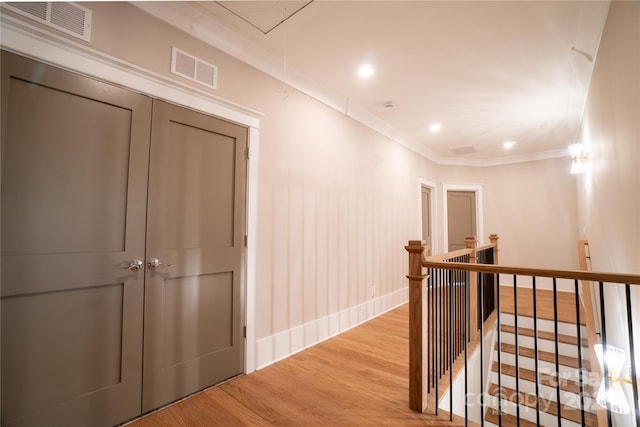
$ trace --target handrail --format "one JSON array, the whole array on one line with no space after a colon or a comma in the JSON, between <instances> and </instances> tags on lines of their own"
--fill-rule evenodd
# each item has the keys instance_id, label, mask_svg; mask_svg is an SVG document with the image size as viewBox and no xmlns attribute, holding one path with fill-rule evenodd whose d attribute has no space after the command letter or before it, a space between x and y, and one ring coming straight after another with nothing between
<instances>
[{"instance_id":1,"label":"handrail","mask_svg":"<svg viewBox=\"0 0 640 427\"><path fill-rule=\"evenodd\" d=\"M460 342L453 338L460 336L459 319L463 319L464 387L467 395L467 367L469 338L479 329L482 337L484 322L473 313L477 304L481 318L487 311L482 302L496 298L495 308L500 308L500 288L512 285L501 284L500 276L513 276L513 289L507 298L513 300L512 311L507 307L505 313L512 313L515 345L508 343L505 351L520 355L520 345L535 355L535 376L539 376L538 355L538 318L550 320L550 308L554 326L555 346L555 375L560 376L560 338L558 323L560 318L558 309L562 307L564 320L574 310L566 305L575 300L575 314L577 357L577 379L567 379L580 387L574 393L580 400L578 410L585 426L586 408L585 397L590 396L595 403L595 379L607 390L616 381L630 382L634 395L634 409L637 416L635 426L640 427L639 377L634 364L635 358L632 323L636 309L632 309L631 285L640 285L640 273L619 273L497 265L498 235L492 235L490 244L477 246L475 238L467 238L467 248L435 256L423 257L422 241L410 241L406 248L409 253L410 349L410 408L422 412L426 410L426 393L431 393L437 414L441 395L438 388L438 379L446 380L443 375L448 376L449 388L453 387L452 373L454 365L460 366L459 354ZM619 308L626 314L629 327L627 335L631 364L631 380L611 376L606 364L602 373L593 361L594 337L581 335L581 324L595 323L600 325L601 336L595 339L604 346L606 359L607 343L605 315L610 309L605 306L605 287L616 288L622 285L626 294L626 307ZM518 294L530 287L529 293L534 296L533 304L522 316L533 318L534 347L531 351L518 340L520 328L518 324L520 301ZM540 318L536 309L536 279L538 278L552 279L553 290L545 290L550 283L543 281L543 292L550 292L553 297L552 308L544 307ZM601 320L589 318L589 311L580 300L586 284L594 283L599 290L594 290ZM480 413L484 414L486 408L484 382L483 342L481 338L479 355L480 361ZM583 342L587 342L592 364L585 369L595 376L587 378L592 384L590 388L583 377ZM521 394L518 386L521 373L516 355L514 368L516 388L516 418L520 419ZM496 337L498 389L502 391L501 332ZM574 291L558 291L556 279L573 281ZM604 410L597 410L597 417L601 422L604 414L609 421L614 410L611 402ZM556 414L558 421L573 416L564 405L559 405ZM561 381L555 381L555 401L560 403L562 391ZM502 424L502 399L500 393L497 406L498 420ZM536 415L540 424L540 411L549 413L536 404ZM497 330L501 330L500 309L497 309ZM519 277L531 277L531 283L527 280L521 284ZM466 404L464 419L469 419ZM535 396L539 396L537 380ZM449 400L449 408L453 408L453 401ZM486 254L492 247L494 254ZM424 278L429 283L424 287Z\"/></svg>"},{"instance_id":2,"label":"handrail","mask_svg":"<svg viewBox=\"0 0 640 427\"><path fill-rule=\"evenodd\" d=\"M595 292L592 292L592 286L591 281L581 280L581 297L583 305L585 308L585 320L587 333L588 349L590 360L597 360L597 355L595 351L595 345L599 343L598 336L600 334L599 325L599 318L597 322L594 313L594 298ZM582 271L590 271L590 258L588 252L588 240L579 240L577 244L579 264ZM599 364L594 364L591 368L591 372L595 377L596 383L600 383L602 379L603 373L600 368ZM605 425L607 420L606 415L606 411L602 408L598 408L596 413L599 425Z\"/></svg>"},{"instance_id":3,"label":"handrail","mask_svg":"<svg viewBox=\"0 0 640 427\"><path fill-rule=\"evenodd\" d=\"M423 262L427 261L436 262L447 260L470 254L474 251L468 248L464 248L466 249L461 249L454 251L442 254L429 256Z\"/></svg>"},{"instance_id":4,"label":"handrail","mask_svg":"<svg viewBox=\"0 0 640 427\"><path fill-rule=\"evenodd\" d=\"M582 280L597 282L640 285L640 275L631 274L607 273L573 270L560 270L496 265L457 263L448 262L446 263L425 260L421 263L423 267L442 268L457 270L489 273L526 275L542 277Z\"/></svg>"},{"instance_id":5,"label":"handrail","mask_svg":"<svg viewBox=\"0 0 640 427\"><path fill-rule=\"evenodd\" d=\"M476 251L481 251L496 247L496 244L494 243L490 243L482 245L476 247Z\"/></svg>"}]
</instances>

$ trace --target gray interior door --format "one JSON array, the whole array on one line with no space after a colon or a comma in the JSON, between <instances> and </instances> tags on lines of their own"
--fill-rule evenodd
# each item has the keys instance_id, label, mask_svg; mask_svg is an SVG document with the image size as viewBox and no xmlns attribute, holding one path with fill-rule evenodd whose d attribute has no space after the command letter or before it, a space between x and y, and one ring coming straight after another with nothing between
<instances>
[{"instance_id":1,"label":"gray interior door","mask_svg":"<svg viewBox=\"0 0 640 427\"><path fill-rule=\"evenodd\" d=\"M464 239L469 236L476 236L476 226L477 222L476 213L476 194L472 191L447 191L447 212L448 234L448 251L453 251L466 248Z\"/></svg>"},{"instance_id":2,"label":"gray interior door","mask_svg":"<svg viewBox=\"0 0 640 427\"><path fill-rule=\"evenodd\" d=\"M143 411L147 411L243 372L243 315L241 303L241 289L244 254L247 128L160 101L154 101L150 165L147 246L147 261L159 260L147 273L145 299L144 369Z\"/></svg>"},{"instance_id":3,"label":"gray interior door","mask_svg":"<svg viewBox=\"0 0 640 427\"><path fill-rule=\"evenodd\" d=\"M147 181L151 107L149 98L20 57L2 51L2 72L1 277L1 424L9 426L110 426L141 414L141 398L144 268L134 272L126 268L132 260L144 260Z\"/></svg>"}]
</instances>

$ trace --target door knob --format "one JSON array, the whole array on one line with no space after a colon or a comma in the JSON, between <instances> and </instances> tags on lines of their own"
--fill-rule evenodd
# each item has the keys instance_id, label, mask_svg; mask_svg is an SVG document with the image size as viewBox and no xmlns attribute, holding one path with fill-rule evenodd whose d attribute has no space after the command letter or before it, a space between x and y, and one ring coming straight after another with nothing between
<instances>
[{"instance_id":1,"label":"door knob","mask_svg":"<svg viewBox=\"0 0 640 427\"><path fill-rule=\"evenodd\" d=\"M121 269L126 269L136 272L140 270L144 264L142 260L134 260L130 262L128 266L124 267L121 267Z\"/></svg>"},{"instance_id":2,"label":"door knob","mask_svg":"<svg viewBox=\"0 0 640 427\"><path fill-rule=\"evenodd\" d=\"M163 262L156 258L149 258L147 262L147 265L149 269L154 270L162 266L170 266L173 264L168 264Z\"/></svg>"}]
</instances>

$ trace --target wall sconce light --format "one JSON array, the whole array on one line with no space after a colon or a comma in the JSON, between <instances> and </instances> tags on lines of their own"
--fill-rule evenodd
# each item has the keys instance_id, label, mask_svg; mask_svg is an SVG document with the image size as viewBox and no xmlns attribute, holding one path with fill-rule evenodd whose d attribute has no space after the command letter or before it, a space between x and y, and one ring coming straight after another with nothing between
<instances>
[{"instance_id":1,"label":"wall sconce light","mask_svg":"<svg viewBox=\"0 0 640 427\"><path fill-rule=\"evenodd\" d=\"M595 344L594 348L603 376L605 371L605 363L607 368L608 379L603 377L596 399L597 403L601 406L619 414L629 414L630 408L621 386L621 383L627 383L632 384L631 379L619 378L626 358L626 352L619 348L608 345L604 348L602 344Z\"/></svg>"},{"instance_id":2,"label":"wall sconce light","mask_svg":"<svg viewBox=\"0 0 640 427\"><path fill-rule=\"evenodd\" d=\"M585 148L582 144L576 143L568 146L572 161L570 173L573 174L580 174L584 172L586 167L586 163L589 159L589 155Z\"/></svg>"}]
</instances>

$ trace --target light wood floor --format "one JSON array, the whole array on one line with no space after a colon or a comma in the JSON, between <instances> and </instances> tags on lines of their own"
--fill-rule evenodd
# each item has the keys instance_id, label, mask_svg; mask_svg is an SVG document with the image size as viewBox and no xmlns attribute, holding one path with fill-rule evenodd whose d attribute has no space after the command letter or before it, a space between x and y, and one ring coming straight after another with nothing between
<instances>
[{"instance_id":1,"label":"light wood floor","mask_svg":"<svg viewBox=\"0 0 640 427\"><path fill-rule=\"evenodd\" d=\"M408 305L404 305L368 322L275 364L245 376L239 377L134 421L128 427L244 426L267 425L292 426L348 426L461 425L409 410L408 398Z\"/></svg>"}]
</instances>

